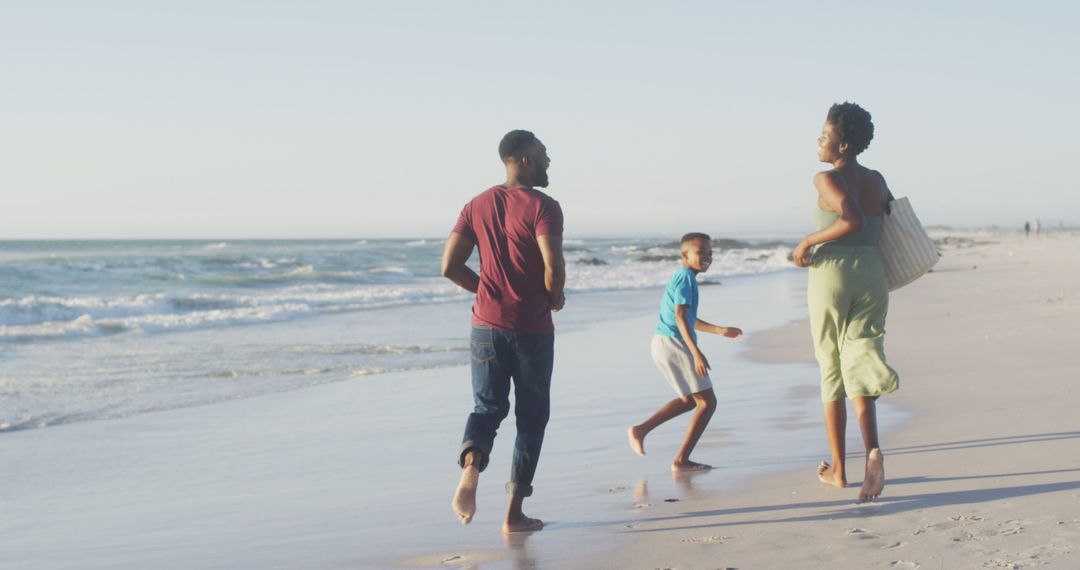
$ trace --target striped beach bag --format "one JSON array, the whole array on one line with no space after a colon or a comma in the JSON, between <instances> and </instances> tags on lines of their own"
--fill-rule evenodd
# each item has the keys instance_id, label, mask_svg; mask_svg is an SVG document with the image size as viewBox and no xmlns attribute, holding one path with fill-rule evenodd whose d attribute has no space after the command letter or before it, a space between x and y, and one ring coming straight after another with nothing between
<instances>
[{"instance_id":1,"label":"striped beach bag","mask_svg":"<svg viewBox=\"0 0 1080 570\"><path fill-rule=\"evenodd\" d=\"M936 246L925 230L915 214L908 199L904 197L890 202L890 211L883 216L878 247L884 263L887 286L890 291L903 287L928 272L936 263L940 256Z\"/></svg>"}]
</instances>

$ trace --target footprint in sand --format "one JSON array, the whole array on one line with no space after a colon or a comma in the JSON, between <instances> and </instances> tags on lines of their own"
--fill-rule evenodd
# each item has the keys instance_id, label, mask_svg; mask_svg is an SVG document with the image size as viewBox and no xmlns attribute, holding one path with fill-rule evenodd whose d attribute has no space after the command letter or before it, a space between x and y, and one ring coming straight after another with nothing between
<instances>
[{"instance_id":1,"label":"footprint in sand","mask_svg":"<svg viewBox=\"0 0 1080 570\"><path fill-rule=\"evenodd\" d=\"M1048 543L1032 547L1020 552L1017 557L1030 561L1031 565L1043 564L1052 559L1064 554L1070 553L1072 548L1067 544L1058 544Z\"/></svg>"},{"instance_id":2,"label":"footprint in sand","mask_svg":"<svg viewBox=\"0 0 1080 570\"><path fill-rule=\"evenodd\" d=\"M465 558L460 555L452 555L442 560L442 564L449 564L463 561Z\"/></svg>"},{"instance_id":3,"label":"footprint in sand","mask_svg":"<svg viewBox=\"0 0 1080 570\"><path fill-rule=\"evenodd\" d=\"M949 520L956 522L965 523L969 523L980 522L986 519L975 515L960 515L958 516L949 517Z\"/></svg>"},{"instance_id":4,"label":"footprint in sand","mask_svg":"<svg viewBox=\"0 0 1080 570\"><path fill-rule=\"evenodd\" d=\"M997 535L1002 536L1008 536L1022 533L1026 529L1026 525L1031 524L1030 521L1022 520L1011 520L1000 524Z\"/></svg>"},{"instance_id":5,"label":"footprint in sand","mask_svg":"<svg viewBox=\"0 0 1080 570\"><path fill-rule=\"evenodd\" d=\"M883 548L884 549L898 549L906 545L905 544L904 542L900 541L901 542L896 542L888 545Z\"/></svg>"},{"instance_id":6,"label":"footprint in sand","mask_svg":"<svg viewBox=\"0 0 1080 570\"><path fill-rule=\"evenodd\" d=\"M971 533L965 531L959 536L952 538L952 542L962 543L966 543L976 539L975 535Z\"/></svg>"},{"instance_id":7,"label":"footprint in sand","mask_svg":"<svg viewBox=\"0 0 1080 570\"><path fill-rule=\"evenodd\" d=\"M880 536L864 529L855 527L845 532L846 535L851 535L855 536L860 539L876 539L880 538Z\"/></svg>"},{"instance_id":8,"label":"footprint in sand","mask_svg":"<svg viewBox=\"0 0 1080 570\"><path fill-rule=\"evenodd\" d=\"M695 544L709 543L716 544L722 544L726 541L731 539L732 537L720 535L713 535L711 536L702 536L685 538L681 539L681 542Z\"/></svg>"},{"instance_id":9,"label":"footprint in sand","mask_svg":"<svg viewBox=\"0 0 1080 570\"><path fill-rule=\"evenodd\" d=\"M898 560L890 562L890 566L896 568L919 568L920 564L916 562L903 560Z\"/></svg>"}]
</instances>

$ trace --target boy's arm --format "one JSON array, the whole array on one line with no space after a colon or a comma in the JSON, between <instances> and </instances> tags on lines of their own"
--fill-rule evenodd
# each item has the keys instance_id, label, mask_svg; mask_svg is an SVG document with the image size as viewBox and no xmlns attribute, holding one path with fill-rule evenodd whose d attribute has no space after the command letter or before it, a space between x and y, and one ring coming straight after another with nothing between
<instances>
[{"instance_id":1,"label":"boy's arm","mask_svg":"<svg viewBox=\"0 0 1080 570\"><path fill-rule=\"evenodd\" d=\"M476 293L479 285L479 275L465 264L473 252L475 244L471 238L458 233L451 233L445 244L441 265L441 274L449 279L462 288L472 293Z\"/></svg>"},{"instance_id":2,"label":"boy's arm","mask_svg":"<svg viewBox=\"0 0 1080 570\"><path fill-rule=\"evenodd\" d=\"M562 236L554 235L538 235L537 241L544 263L544 284L549 296L552 311L558 311L563 308L565 301L564 289L565 283L565 262L563 252Z\"/></svg>"},{"instance_id":3,"label":"boy's arm","mask_svg":"<svg viewBox=\"0 0 1080 570\"><path fill-rule=\"evenodd\" d=\"M734 327L726 327L714 325L699 318L695 323L695 330L721 335L730 338L736 339L742 336L742 332L741 329Z\"/></svg>"},{"instance_id":4,"label":"boy's arm","mask_svg":"<svg viewBox=\"0 0 1080 570\"><path fill-rule=\"evenodd\" d=\"M694 359L695 369L699 377L703 378L707 376L707 371L710 367L709 363L704 355L698 347L693 337L688 321L687 316L689 305L679 304L675 306L675 322L684 342L686 343Z\"/></svg>"}]
</instances>

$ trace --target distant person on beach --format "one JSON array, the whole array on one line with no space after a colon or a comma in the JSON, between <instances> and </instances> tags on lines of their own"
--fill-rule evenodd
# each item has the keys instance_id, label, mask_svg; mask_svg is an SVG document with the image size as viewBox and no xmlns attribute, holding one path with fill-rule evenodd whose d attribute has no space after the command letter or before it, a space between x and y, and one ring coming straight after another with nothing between
<instances>
[{"instance_id":1,"label":"distant person on beach","mask_svg":"<svg viewBox=\"0 0 1080 570\"><path fill-rule=\"evenodd\" d=\"M644 455L644 440L647 434L660 425L684 413L694 410L687 432L672 464L674 473L708 470L713 466L691 461L690 455L715 411L716 401L709 373L709 362L698 346L696 330L738 339L743 333L739 328L717 326L698 318L699 295L696 275L707 271L712 262L711 238L704 233L689 233L682 237L680 247L683 266L669 280L662 298L658 325L652 339L651 350L653 360L678 396L662 406L642 423L628 428L629 444L638 455Z\"/></svg>"},{"instance_id":2,"label":"distant person on beach","mask_svg":"<svg viewBox=\"0 0 1080 570\"><path fill-rule=\"evenodd\" d=\"M506 171L506 181L477 195L465 205L445 245L442 261L442 274L467 291L477 294L472 308L471 353L471 374L475 408L468 418L457 459L463 471L451 505L463 524L471 522L476 509L476 489L480 473L486 469L498 427L510 410L509 396L512 381L515 395L516 434L510 480L506 487L510 496L503 532L533 531L543 527L542 520L527 517L522 510L523 499L533 494L532 484L548 420L554 344L553 313L564 306L565 265L562 246L563 216L559 203L536 188L548 187L547 171L550 161L545 147L530 131L516 130L504 135L498 150ZM475 248L480 252L480 275L465 264Z\"/></svg>"},{"instance_id":3,"label":"distant person on beach","mask_svg":"<svg viewBox=\"0 0 1080 570\"><path fill-rule=\"evenodd\" d=\"M1025 221L1024 228L1025 233L1025 237L1030 237L1031 227L1031 225L1029 221Z\"/></svg>"},{"instance_id":4,"label":"distant person on beach","mask_svg":"<svg viewBox=\"0 0 1080 570\"><path fill-rule=\"evenodd\" d=\"M877 245L883 213L887 212L892 198L882 174L859 164L856 157L870 145L874 131L871 114L854 103L834 104L829 110L818 145L818 160L832 164L833 169L816 174L813 181L819 195L815 213L816 231L803 238L793 252L793 261L800 267L809 267L808 304L811 330L821 374L821 390L826 428L832 462L822 462L817 471L820 481L839 488L847 486L845 438L847 414L845 398L850 399L861 430L866 453L865 473L859 497L860 503L878 497L884 488L884 460L878 439L876 401L881 394L895 391L899 386L898 374L886 363L884 348L885 321L889 297L882 261Z\"/></svg>"},{"instance_id":5,"label":"distant person on beach","mask_svg":"<svg viewBox=\"0 0 1080 570\"><path fill-rule=\"evenodd\" d=\"M1038 239L1039 236L1041 231L1041 220L1038 218L1036 218L1034 226L1034 238Z\"/></svg>"}]
</instances>

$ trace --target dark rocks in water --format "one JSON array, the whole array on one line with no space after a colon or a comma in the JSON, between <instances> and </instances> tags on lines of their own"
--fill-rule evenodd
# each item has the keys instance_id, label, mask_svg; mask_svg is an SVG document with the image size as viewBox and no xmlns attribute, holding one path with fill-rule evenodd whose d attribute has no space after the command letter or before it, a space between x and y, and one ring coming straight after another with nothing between
<instances>
[{"instance_id":1,"label":"dark rocks in water","mask_svg":"<svg viewBox=\"0 0 1080 570\"><path fill-rule=\"evenodd\" d=\"M593 257L594 258L579 258L575 260L575 263L586 265L597 266L608 265L608 263L601 259Z\"/></svg>"},{"instance_id":2,"label":"dark rocks in water","mask_svg":"<svg viewBox=\"0 0 1080 570\"><path fill-rule=\"evenodd\" d=\"M634 261L643 262L674 261L678 261L681 260L681 255L676 254L668 255L663 255L650 254L637 257Z\"/></svg>"},{"instance_id":3,"label":"dark rocks in water","mask_svg":"<svg viewBox=\"0 0 1080 570\"><path fill-rule=\"evenodd\" d=\"M711 242L714 249L774 249L778 247L794 247L798 241L791 240L787 241L777 240L773 240L761 242L751 242L730 238L713 238ZM670 241L642 247L642 250L657 248L680 248L680 241Z\"/></svg>"},{"instance_id":4,"label":"dark rocks in water","mask_svg":"<svg viewBox=\"0 0 1080 570\"><path fill-rule=\"evenodd\" d=\"M773 250L777 248L793 248L798 242L794 240L773 240L758 242L752 242L729 238L713 238L711 242L714 249L718 251L739 249L750 250ZM669 241L629 247L629 252L642 252L660 250L680 250L680 241ZM652 258L642 260L649 261L660 261L659 256L653 255Z\"/></svg>"},{"instance_id":5,"label":"dark rocks in water","mask_svg":"<svg viewBox=\"0 0 1080 570\"><path fill-rule=\"evenodd\" d=\"M762 249L775 249L780 247L789 248L793 248L798 245L798 240L771 240L769 241L762 242L751 245L753 248Z\"/></svg>"},{"instance_id":6,"label":"dark rocks in water","mask_svg":"<svg viewBox=\"0 0 1080 570\"><path fill-rule=\"evenodd\" d=\"M712 247L719 249L748 249L758 247L753 244L739 240L727 238L712 238Z\"/></svg>"}]
</instances>

